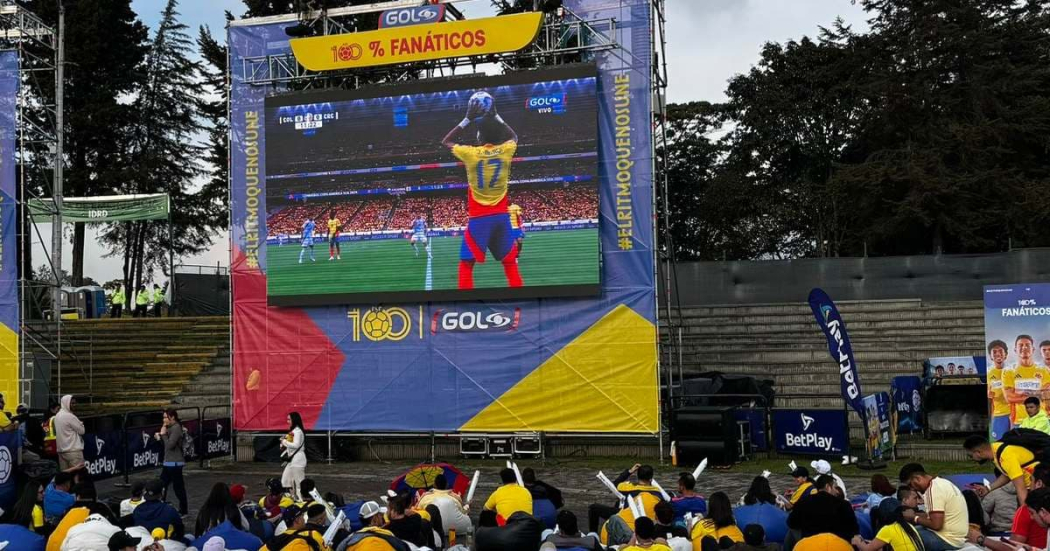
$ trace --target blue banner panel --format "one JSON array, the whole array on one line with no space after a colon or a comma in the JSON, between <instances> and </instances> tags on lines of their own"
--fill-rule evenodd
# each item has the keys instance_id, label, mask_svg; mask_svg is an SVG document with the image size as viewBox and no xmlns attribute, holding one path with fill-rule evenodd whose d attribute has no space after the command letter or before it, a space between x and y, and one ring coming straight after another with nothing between
<instances>
[{"instance_id":1,"label":"blue banner panel","mask_svg":"<svg viewBox=\"0 0 1050 551\"><path fill-rule=\"evenodd\" d=\"M827 340L829 352L832 358L839 366L841 391L844 401L860 415L864 415L863 397L861 391L858 371L844 321L832 300L822 289L812 289L808 299L809 304L817 322Z\"/></svg>"},{"instance_id":2,"label":"blue banner panel","mask_svg":"<svg viewBox=\"0 0 1050 551\"><path fill-rule=\"evenodd\" d=\"M19 396L19 315L17 249L17 176L16 172L17 102L20 83L18 52L10 50L0 51L0 392L7 397L6 406L12 413L19 401L14 397Z\"/></svg>"},{"instance_id":3,"label":"blue banner panel","mask_svg":"<svg viewBox=\"0 0 1050 551\"><path fill-rule=\"evenodd\" d=\"M920 377L914 376L899 376L893 378L891 382L891 389L893 396L893 401L897 416L897 431L910 433L923 430L922 397L921 393L922 383Z\"/></svg>"},{"instance_id":4,"label":"blue banner panel","mask_svg":"<svg viewBox=\"0 0 1050 551\"><path fill-rule=\"evenodd\" d=\"M125 461L122 445L122 433L118 431L107 431L109 432L88 433L84 435L84 454L87 470L96 481L114 476L124 473Z\"/></svg>"},{"instance_id":5,"label":"blue banner panel","mask_svg":"<svg viewBox=\"0 0 1050 551\"><path fill-rule=\"evenodd\" d=\"M20 452L21 432L14 432L0 433L0 508L10 510L18 496L19 489L17 483L16 469Z\"/></svg>"},{"instance_id":6,"label":"blue banner panel","mask_svg":"<svg viewBox=\"0 0 1050 551\"><path fill-rule=\"evenodd\" d=\"M984 290L986 355L987 361L986 372L991 416L990 429L992 437L998 439L1008 430L1028 417L1022 401L1029 396L1045 396L1050 387L1050 283L985 286ZM1042 401L1043 410L1050 411L1050 399Z\"/></svg>"},{"instance_id":7,"label":"blue banner panel","mask_svg":"<svg viewBox=\"0 0 1050 551\"><path fill-rule=\"evenodd\" d=\"M845 455L848 449L848 431L847 416L845 410L809 409L774 409L772 414L775 448L778 453L818 455L824 456Z\"/></svg>"},{"instance_id":8,"label":"blue banner panel","mask_svg":"<svg viewBox=\"0 0 1050 551\"><path fill-rule=\"evenodd\" d=\"M127 459L130 463L129 472L151 469L161 466L163 454L163 443L153 436L159 431L159 426L125 431L125 436L127 443Z\"/></svg>"}]
</instances>

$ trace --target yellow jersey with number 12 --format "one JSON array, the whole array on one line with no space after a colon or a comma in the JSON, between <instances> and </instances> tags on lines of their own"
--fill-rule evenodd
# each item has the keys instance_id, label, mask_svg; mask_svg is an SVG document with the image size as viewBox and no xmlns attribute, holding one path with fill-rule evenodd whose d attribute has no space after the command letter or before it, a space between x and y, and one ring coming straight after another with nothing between
<instances>
[{"instance_id":1,"label":"yellow jersey with number 12","mask_svg":"<svg viewBox=\"0 0 1050 551\"><path fill-rule=\"evenodd\" d=\"M516 150L517 143L512 140L495 145L488 144L480 146L456 145L452 148L452 152L465 166L469 189L468 196L468 214L471 218L481 216L507 213L507 193L511 166Z\"/></svg>"},{"instance_id":2,"label":"yellow jersey with number 12","mask_svg":"<svg viewBox=\"0 0 1050 551\"><path fill-rule=\"evenodd\" d=\"M987 377L988 390L993 394L992 402L993 408L992 415L995 417L1007 416L1011 414L1011 408L1004 395L1003 383L1004 369L995 367L994 365L988 370Z\"/></svg>"}]
</instances>

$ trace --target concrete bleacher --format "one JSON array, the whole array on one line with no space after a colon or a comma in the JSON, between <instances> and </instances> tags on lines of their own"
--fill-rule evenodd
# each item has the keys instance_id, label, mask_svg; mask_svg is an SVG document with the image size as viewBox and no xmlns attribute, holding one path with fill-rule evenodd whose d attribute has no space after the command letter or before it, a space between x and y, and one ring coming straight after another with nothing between
<instances>
[{"instance_id":1,"label":"concrete bleacher","mask_svg":"<svg viewBox=\"0 0 1050 551\"><path fill-rule=\"evenodd\" d=\"M53 393L76 394L80 411L86 414L160 408L172 404L189 406L230 405L229 319L225 317L171 317L136 319L131 318L69 321L63 323L60 338L56 340L53 327L39 325L48 340L46 345L52 352L56 350L56 342L61 342L62 370L52 367L50 388Z\"/></svg>"},{"instance_id":2,"label":"concrete bleacher","mask_svg":"<svg viewBox=\"0 0 1050 551\"><path fill-rule=\"evenodd\" d=\"M674 334L681 326L681 350L670 347L666 326L662 330L664 362L669 362L668 354L681 352L683 374L687 377L709 371L747 375L774 381L777 407L843 408L837 364L829 355L826 342L807 303L682 307L681 320L675 319ZM921 375L923 360L930 357L984 355L984 310L981 301L933 302L918 300L837 302L853 347L864 395L890 390L891 378L901 375ZM930 442L906 438L899 442L898 451L913 456L965 459L957 442ZM850 412L851 437L859 440L863 433L858 414ZM677 369L677 363L664 363Z\"/></svg>"},{"instance_id":3,"label":"concrete bleacher","mask_svg":"<svg viewBox=\"0 0 1050 551\"><path fill-rule=\"evenodd\" d=\"M749 375L773 380L779 395L838 395L840 386L837 365L829 355L826 342L807 303L681 308L682 364L685 376L710 371ZM867 394L887 390L894 375L920 375L923 360L929 357L983 355L984 329L982 302L926 302L917 300L847 302L837 303L853 346L863 391ZM790 398L789 406L832 407L841 406L841 398L814 398ZM664 354L673 352L664 326Z\"/></svg>"}]
</instances>

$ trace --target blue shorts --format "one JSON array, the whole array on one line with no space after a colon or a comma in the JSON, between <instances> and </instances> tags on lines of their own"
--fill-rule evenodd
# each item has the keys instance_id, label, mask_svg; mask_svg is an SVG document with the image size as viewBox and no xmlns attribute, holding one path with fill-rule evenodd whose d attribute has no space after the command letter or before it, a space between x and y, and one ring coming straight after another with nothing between
<instances>
[{"instance_id":1,"label":"blue shorts","mask_svg":"<svg viewBox=\"0 0 1050 551\"><path fill-rule=\"evenodd\" d=\"M520 228L515 228L513 229L512 230L512 236L514 240L517 240L524 239L525 235L522 229Z\"/></svg>"},{"instance_id":2,"label":"blue shorts","mask_svg":"<svg viewBox=\"0 0 1050 551\"><path fill-rule=\"evenodd\" d=\"M302 238L302 246L305 247L313 247L314 245L314 238L310 237L306 238Z\"/></svg>"},{"instance_id":3,"label":"blue shorts","mask_svg":"<svg viewBox=\"0 0 1050 551\"><path fill-rule=\"evenodd\" d=\"M1011 424L1009 415L1005 415L1001 416L993 416L990 426L992 440L999 440L1011 428Z\"/></svg>"},{"instance_id":4,"label":"blue shorts","mask_svg":"<svg viewBox=\"0 0 1050 551\"><path fill-rule=\"evenodd\" d=\"M464 233L461 248L461 260L474 261L481 263L485 262L486 251L491 252L495 259L501 261L514 249L515 245L509 214L504 213L471 218Z\"/></svg>"}]
</instances>

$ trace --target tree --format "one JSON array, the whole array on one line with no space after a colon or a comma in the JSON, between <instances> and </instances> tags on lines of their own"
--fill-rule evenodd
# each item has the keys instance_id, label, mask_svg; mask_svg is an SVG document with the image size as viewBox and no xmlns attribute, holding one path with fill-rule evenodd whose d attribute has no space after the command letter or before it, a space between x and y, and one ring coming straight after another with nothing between
<instances>
[{"instance_id":1,"label":"tree","mask_svg":"<svg viewBox=\"0 0 1050 551\"><path fill-rule=\"evenodd\" d=\"M163 10L146 59L146 79L134 103L137 116L133 127L129 155L133 162L125 173L125 184L120 191L127 193L168 193L171 201L171 226L153 221L129 222L111 225L103 236L114 252L122 254L124 260L123 275L127 288L138 288L156 267L167 268L169 253L178 256L200 252L211 243L215 206L208 197L194 190L194 180L205 172L198 162L205 150L194 141L203 131L200 99L206 92L199 79L200 64L190 58L193 43L186 31L188 27L179 21L176 0L169 0Z\"/></svg>"},{"instance_id":2,"label":"tree","mask_svg":"<svg viewBox=\"0 0 1050 551\"><path fill-rule=\"evenodd\" d=\"M66 121L65 136L66 167L63 193L68 196L91 196L112 193L120 184L128 159L125 153L129 130L135 118L134 106L122 100L141 86L144 76L142 65L146 51L147 29L137 18L131 7L131 0L78 0L64 3L66 11L64 112ZM73 232L72 282L77 285L83 284L85 228L83 223L76 223ZM57 2L50 0L29 0L26 7L57 28ZM47 105L54 105L54 83L40 78L40 84L46 97L40 99ZM37 192L50 194L50 185L37 182Z\"/></svg>"},{"instance_id":3,"label":"tree","mask_svg":"<svg viewBox=\"0 0 1050 551\"><path fill-rule=\"evenodd\" d=\"M200 101L200 113L208 124L205 162L211 172L199 193L202 202L211 206L203 214L208 216L207 224L212 227L225 229L228 225L228 157L229 153L228 140L229 127L227 109L228 99L225 84L227 65L228 48L214 38L206 25L199 28L197 43L203 63L199 66L200 78L206 94Z\"/></svg>"}]
</instances>

